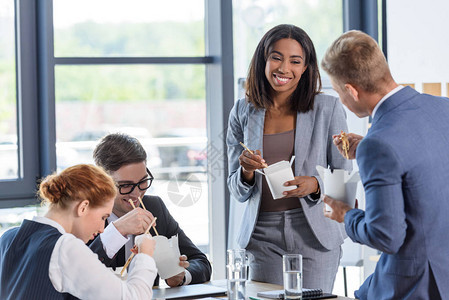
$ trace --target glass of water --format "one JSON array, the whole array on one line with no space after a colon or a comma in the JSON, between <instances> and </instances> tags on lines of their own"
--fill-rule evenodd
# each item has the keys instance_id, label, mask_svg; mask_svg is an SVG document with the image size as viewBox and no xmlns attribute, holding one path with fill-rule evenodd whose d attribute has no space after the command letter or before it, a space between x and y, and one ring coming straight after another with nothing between
<instances>
[{"instance_id":1,"label":"glass of water","mask_svg":"<svg viewBox=\"0 0 449 300\"><path fill-rule=\"evenodd\" d=\"M228 299L233 300L246 300L246 283L248 276L248 267L246 255L246 251L243 249L232 249L227 251L227 277Z\"/></svg>"},{"instance_id":2,"label":"glass of water","mask_svg":"<svg viewBox=\"0 0 449 300\"><path fill-rule=\"evenodd\" d=\"M285 299L302 299L302 255L298 254L284 254L283 257L283 275L284 291Z\"/></svg>"}]
</instances>

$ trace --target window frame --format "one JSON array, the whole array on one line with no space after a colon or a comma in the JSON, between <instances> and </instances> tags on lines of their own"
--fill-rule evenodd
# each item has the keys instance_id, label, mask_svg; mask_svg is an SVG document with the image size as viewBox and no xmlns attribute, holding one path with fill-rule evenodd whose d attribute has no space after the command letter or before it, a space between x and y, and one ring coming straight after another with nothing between
<instances>
[{"instance_id":1,"label":"window frame","mask_svg":"<svg viewBox=\"0 0 449 300\"><path fill-rule=\"evenodd\" d=\"M17 155L19 156L18 163L18 179L12 179L0 180L0 208L6 208L18 206L23 206L37 203L35 198L36 180L39 176L38 137L39 133L38 126L38 117L36 114L38 107L36 97L38 93L38 89L36 72L37 68L37 60L35 55L29 55L36 53L36 36L34 32L36 23L35 6L34 2L16 0L14 4L15 8L15 40L16 48L15 52L16 70L16 100L18 147Z\"/></svg>"}]
</instances>

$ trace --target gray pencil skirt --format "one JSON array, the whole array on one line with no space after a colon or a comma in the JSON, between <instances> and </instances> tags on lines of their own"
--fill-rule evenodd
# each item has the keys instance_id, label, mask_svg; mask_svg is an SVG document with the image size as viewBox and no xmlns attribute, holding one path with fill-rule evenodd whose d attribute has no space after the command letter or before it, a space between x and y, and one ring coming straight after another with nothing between
<instances>
[{"instance_id":1,"label":"gray pencil skirt","mask_svg":"<svg viewBox=\"0 0 449 300\"><path fill-rule=\"evenodd\" d=\"M303 257L303 287L308 288L320 288L325 292L332 292L334 282L342 253L340 247L330 250L325 249L318 241L314 235L306 219L302 208L299 208L281 212L260 212L256 226L249 243L246 249L249 254L250 268L250 279L258 281L278 284L283 285L282 255L290 253L300 253Z\"/></svg>"}]
</instances>

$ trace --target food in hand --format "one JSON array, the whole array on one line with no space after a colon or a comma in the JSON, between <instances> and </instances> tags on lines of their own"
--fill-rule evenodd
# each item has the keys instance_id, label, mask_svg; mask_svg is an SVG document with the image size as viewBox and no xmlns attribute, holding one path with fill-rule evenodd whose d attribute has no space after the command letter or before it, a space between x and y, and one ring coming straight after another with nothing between
<instances>
[{"instance_id":1,"label":"food in hand","mask_svg":"<svg viewBox=\"0 0 449 300\"><path fill-rule=\"evenodd\" d=\"M340 138L340 139L342 142L342 148L345 153L346 160L347 159L349 159L348 150L349 152L349 143L347 135L344 131L341 131Z\"/></svg>"}]
</instances>

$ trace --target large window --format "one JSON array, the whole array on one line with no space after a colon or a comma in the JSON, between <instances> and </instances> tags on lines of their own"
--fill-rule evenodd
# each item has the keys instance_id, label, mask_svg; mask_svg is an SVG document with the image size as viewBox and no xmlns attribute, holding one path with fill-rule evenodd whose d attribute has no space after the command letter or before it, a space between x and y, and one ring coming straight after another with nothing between
<instances>
[{"instance_id":1,"label":"large window","mask_svg":"<svg viewBox=\"0 0 449 300\"><path fill-rule=\"evenodd\" d=\"M34 5L23 1L6 0L0 2L0 208L5 207L21 206L36 203L34 196L39 165L37 113L37 70L35 53L36 49L34 28L35 29L36 20ZM4 224L1 218L0 224Z\"/></svg>"},{"instance_id":2,"label":"large window","mask_svg":"<svg viewBox=\"0 0 449 300\"><path fill-rule=\"evenodd\" d=\"M10 179L19 178L17 137L17 106L16 83L16 62L15 31L15 6L13 0L0 1L0 180L5 179Z\"/></svg>"},{"instance_id":3,"label":"large window","mask_svg":"<svg viewBox=\"0 0 449 300\"><path fill-rule=\"evenodd\" d=\"M183 63L182 58L205 57L204 1L198 0L186 2L181 0L168 2L140 1L72 1L54 0L53 12L54 26L54 56L60 59L70 58L62 64L57 61L54 74L55 82L56 148L58 170L82 162L93 163L92 152L99 139L110 132L123 132L138 138L147 150L149 167L156 179L148 193L160 196L188 236L205 251L209 252L207 160L205 59L199 63ZM120 64L114 61L104 64L104 58L120 58ZM75 59L87 57L91 59L88 65ZM149 64L145 59L154 59Z\"/></svg>"},{"instance_id":4,"label":"large window","mask_svg":"<svg viewBox=\"0 0 449 300\"><path fill-rule=\"evenodd\" d=\"M152 57L162 56L166 57L181 56L205 56L204 18L205 14L204 0L188 0L159 1L137 0L130 1L114 0L99 0L95 1L83 0L72 1L54 0L54 25L55 57L69 56L76 57L118 57L123 56Z\"/></svg>"},{"instance_id":5,"label":"large window","mask_svg":"<svg viewBox=\"0 0 449 300\"><path fill-rule=\"evenodd\" d=\"M225 201L227 193L225 186L226 167L223 134L229 110L233 100L231 4L227 1L181 0L171 1L63 0L28 1L4 0L0 5L0 209L0 227L0 235L10 226L19 225L21 220L46 211L39 208L35 194L39 178L77 163L92 163L92 151L98 140L107 133L119 131L134 135L142 142L148 153L148 164L156 178L148 193L161 196L172 214L187 234L213 260L215 278L224 278L225 242ZM213 215L214 223L209 222L209 215Z\"/></svg>"}]
</instances>

